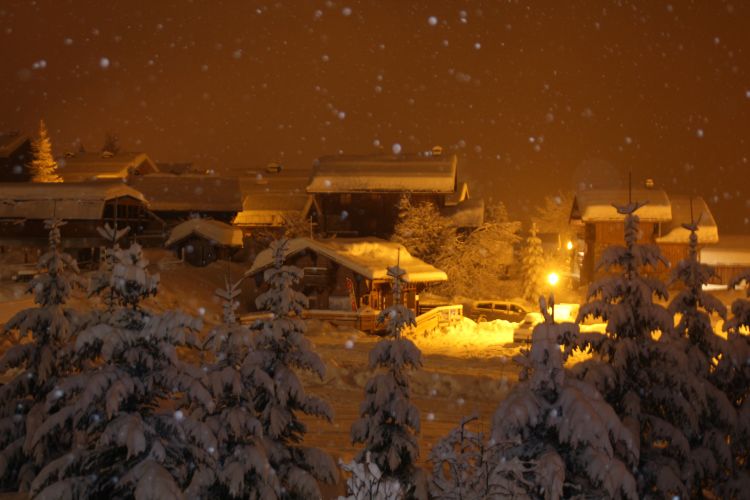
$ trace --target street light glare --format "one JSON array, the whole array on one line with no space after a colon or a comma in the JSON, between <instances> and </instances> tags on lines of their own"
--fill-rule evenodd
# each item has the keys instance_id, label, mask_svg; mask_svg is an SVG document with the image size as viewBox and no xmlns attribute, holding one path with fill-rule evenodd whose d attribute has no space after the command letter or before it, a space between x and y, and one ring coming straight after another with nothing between
<instances>
[{"instance_id":1,"label":"street light glare","mask_svg":"<svg viewBox=\"0 0 750 500\"><path fill-rule=\"evenodd\" d=\"M559 281L559 276L556 272L552 272L548 274L547 279L548 283L552 286L555 286Z\"/></svg>"}]
</instances>

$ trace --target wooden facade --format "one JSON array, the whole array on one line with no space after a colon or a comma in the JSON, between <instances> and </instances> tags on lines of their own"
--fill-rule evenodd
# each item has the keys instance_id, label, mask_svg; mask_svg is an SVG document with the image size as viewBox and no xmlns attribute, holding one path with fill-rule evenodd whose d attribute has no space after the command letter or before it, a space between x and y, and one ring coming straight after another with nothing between
<instances>
[{"instance_id":1,"label":"wooden facade","mask_svg":"<svg viewBox=\"0 0 750 500\"><path fill-rule=\"evenodd\" d=\"M31 139L27 136L16 132L14 132L0 134L0 182L25 182L30 181L32 176L29 165L32 159Z\"/></svg>"}]
</instances>

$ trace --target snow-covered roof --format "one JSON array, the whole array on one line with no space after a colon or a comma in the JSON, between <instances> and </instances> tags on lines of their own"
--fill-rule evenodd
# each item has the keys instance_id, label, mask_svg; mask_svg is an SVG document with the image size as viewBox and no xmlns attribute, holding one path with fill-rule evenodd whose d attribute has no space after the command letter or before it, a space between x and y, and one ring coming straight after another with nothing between
<instances>
[{"instance_id":1,"label":"snow-covered roof","mask_svg":"<svg viewBox=\"0 0 750 500\"><path fill-rule=\"evenodd\" d=\"M411 255L403 245L373 237L364 238L336 238L324 240L315 240L308 238L297 238L289 241L285 255L287 258L300 252L310 250L326 257L370 280L391 280L387 273L387 268L396 264L398 258L400 268L405 270L404 280L411 283L422 282L434 282L447 281L446 273L423 261ZM245 275L253 275L273 264L273 255L269 248L258 254L251 268L247 271Z\"/></svg>"},{"instance_id":2,"label":"snow-covered roof","mask_svg":"<svg viewBox=\"0 0 750 500\"><path fill-rule=\"evenodd\" d=\"M58 167L58 174L62 176L65 182L77 182L106 179L126 179L132 171L137 169L141 175L158 171L157 165L144 153L138 152L120 152L116 154L93 152L79 152L74 154L68 154L57 159Z\"/></svg>"},{"instance_id":3,"label":"snow-covered roof","mask_svg":"<svg viewBox=\"0 0 750 500\"><path fill-rule=\"evenodd\" d=\"M718 227L710 210L703 198L699 197L680 196L670 195L672 214L671 221L663 223L661 227L662 235L655 240L660 243L689 243L690 231L681 225L691 222L691 203L692 205L692 218L698 222L697 236L700 244L713 244L719 241Z\"/></svg>"},{"instance_id":4,"label":"snow-covered roof","mask_svg":"<svg viewBox=\"0 0 750 500\"><path fill-rule=\"evenodd\" d=\"M303 192L301 193L274 193L252 194L246 195L243 200L243 209L234 219L233 224L244 226L280 226L284 224L286 214L296 214L306 218L314 204L313 196Z\"/></svg>"},{"instance_id":5,"label":"snow-covered roof","mask_svg":"<svg viewBox=\"0 0 750 500\"><path fill-rule=\"evenodd\" d=\"M199 219L197 218L188 220L174 227L171 231L165 246L169 247L193 235L199 236L223 246L228 246L239 247L243 246L243 235L241 229L232 226L220 221L209 219Z\"/></svg>"},{"instance_id":6,"label":"snow-covered roof","mask_svg":"<svg viewBox=\"0 0 750 500\"><path fill-rule=\"evenodd\" d=\"M26 142L30 140L28 136L19 132L5 132L0 134L0 158L8 158Z\"/></svg>"},{"instance_id":7,"label":"snow-covered roof","mask_svg":"<svg viewBox=\"0 0 750 500\"><path fill-rule=\"evenodd\" d=\"M457 228L476 228L481 226L484 222L484 216L485 208L484 199L477 199L465 200L453 206L444 207L441 211L442 215L449 218Z\"/></svg>"},{"instance_id":8,"label":"snow-covered roof","mask_svg":"<svg viewBox=\"0 0 750 500\"><path fill-rule=\"evenodd\" d=\"M628 202L629 193L627 189L619 190L586 190L576 193L570 219L575 220L581 220L585 222L611 222L624 220L624 216L618 213L613 204L623 205ZM673 218L670 200L666 193L659 189L633 189L632 194L632 201L647 202L647 204L636 211L636 215L644 222L658 222L669 221Z\"/></svg>"},{"instance_id":9,"label":"snow-covered roof","mask_svg":"<svg viewBox=\"0 0 750 500\"><path fill-rule=\"evenodd\" d=\"M308 193L400 192L454 193L457 189L457 159L455 155L426 156L410 155L386 156L348 156L343 155L321 157L316 161L311 181L307 188Z\"/></svg>"},{"instance_id":10,"label":"snow-covered roof","mask_svg":"<svg viewBox=\"0 0 750 500\"><path fill-rule=\"evenodd\" d=\"M180 175L157 173L130 178L130 185L142 193L149 202L152 211L215 212L238 212L242 210L242 202L238 178L188 174Z\"/></svg>"},{"instance_id":11,"label":"snow-covered roof","mask_svg":"<svg viewBox=\"0 0 750 500\"><path fill-rule=\"evenodd\" d=\"M750 235L723 235L718 243L704 247L700 251L700 259L702 263L714 266L722 265L727 266L750 266Z\"/></svg>"},{"instance_id":12,"label":"snow-covered roof","mask_svg":"<svg viewBox=\"0 0 750 500\"><path fill-rule=\"evenodd\" d=\"M146 200L141 193L121 182L49 183L18 182L0 184L0 218L29 219L45 219L56 217L67 220L96 220L102 217L105 202L116 198L129 197L146 204Z\"/></svg>"}]
</instances>

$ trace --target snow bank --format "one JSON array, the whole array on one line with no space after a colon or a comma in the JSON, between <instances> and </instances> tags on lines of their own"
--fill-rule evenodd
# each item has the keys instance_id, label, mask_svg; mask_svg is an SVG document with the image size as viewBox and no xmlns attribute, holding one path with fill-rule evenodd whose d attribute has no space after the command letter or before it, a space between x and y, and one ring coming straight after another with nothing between
<instances>
[{"instance_id":1,"label":"snow bank","mask_svg":"<svg viewBox=\"0 0 750 500\"><path fill-rule=\"evenodd\" d=\"M513 333L518 324L502 320L477 323L466 317L458 324L423 334L409 336L424 353L441 353L455 355L470 354L478 357L495 356L499 354L497 349L487 349L492 347L496 348L513 343ZM518 347L507 347L509 353Z\"/></svg>"}]
</instances>

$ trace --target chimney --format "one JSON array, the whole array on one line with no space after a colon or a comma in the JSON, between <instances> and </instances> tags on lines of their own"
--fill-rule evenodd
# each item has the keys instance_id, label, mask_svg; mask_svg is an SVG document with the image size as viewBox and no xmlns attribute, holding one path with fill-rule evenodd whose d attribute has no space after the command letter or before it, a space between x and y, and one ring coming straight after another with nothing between
<instances>
[{"instance_id":1,"label":"chimney","mask_svg":"<svg viewBox=\"0 0 750 500\"><path fill-rule=\"evenodd\" d=\"M645 188L649 189L653 189L655 187L655 183L653 179L651 178L647 178L644 183Z\"/></svg>"},{"instance_id":2,"label":"chimney","mask_svg":"<svg viewBox=\"0 0 750 500\"><path fill-rule=\"evenodd\" d=\"M437 145L432 148L432 156L436 156L438 157L442 156L443 152L443 150L442 146L438 145Z\"/></svg>"}]
</instances>

